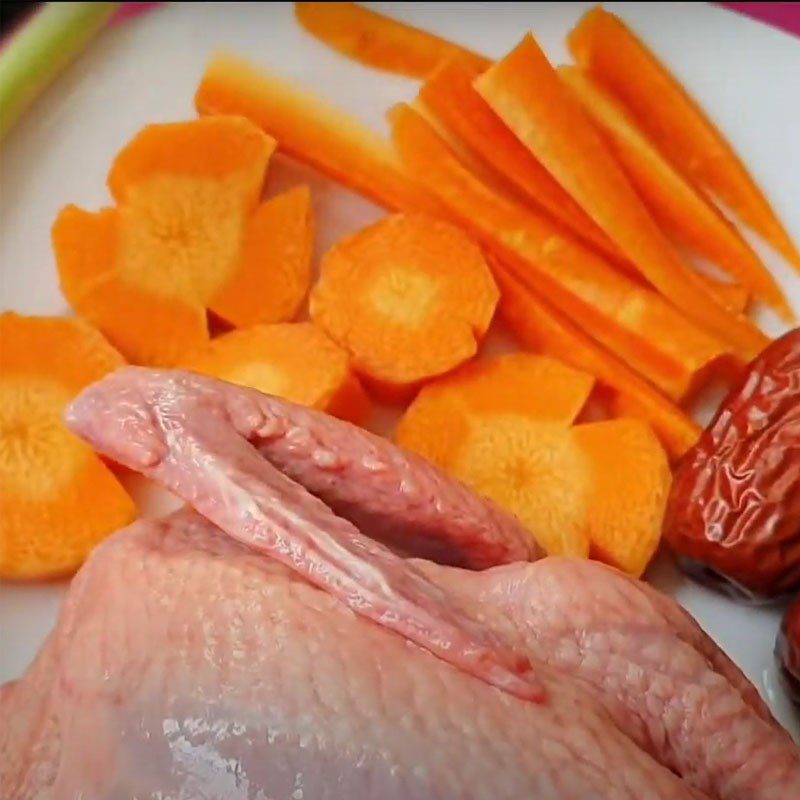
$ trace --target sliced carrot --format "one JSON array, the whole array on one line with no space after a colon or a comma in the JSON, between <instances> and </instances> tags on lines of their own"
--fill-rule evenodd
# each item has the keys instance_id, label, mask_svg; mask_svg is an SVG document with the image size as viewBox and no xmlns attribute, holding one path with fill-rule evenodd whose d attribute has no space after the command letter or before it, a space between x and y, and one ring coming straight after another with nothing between
<instances>
[{"instance_id":1,"label":"sliced carrot","mask_svg":"<svg viewBox=\"0 0 800 800\"><path fill-rule=\"evenodd\" d=\"M246 60L229 54L219 53L208 64L195 98L195 104L201 114L241 114L277 139L281 150L389 209L438 212L438 205L433 198L404 173L388 142L353 117L328 104L316 96L265 70L260 70Z\"/></svg>"},{"instance_id":2,"label":"sliced carrot","mask_svg":"<svg viewBox=\"0 0 800 800\"><path fill-rule=\"evenodd\" d=\"M621 258L621 254L602 231L505 125L473 87L473 81L481 74L456 58L440 65L430 76L420 90L419 99L441 124L463 143L473 156L481 159L513 186L528 200L560 222L578 237L614 258Z\"/></svg>"},{"instance_id":3,"label":"sliced carrot","mask_svg":"<svg viewBox=\"0 0 800 800\"><path fill-rule=\"evenodd\" d=\"M295 6L296 17L302 26L315 37L342 54L371 67L414 78L424 78L443 59L456 54L478 69L485 69L491 62L484 57L432 34L382 15L354 3L346 2L297 2Z\"/></svg>"},{"instance_id":4,"label":"sliced carrot","mask_svg":"<svg viewBox=\"0 0 800 800\"><path fill-rule=\"evenodd\" d=\"M587 13L568 37L569 49L577 61L617 95L633 113L640 124L680 170L695 182L710 189L797 268L800 269L800 253L764 195L730 144L684 87L647 46L616 16L599 7Z\"/></svg>"},{"instance_id":5,"label":"sliced carrot","mask_svg":"<svg viewBox=\"0 0 800 800\"><path fill-rule=\"evenodd\" d=\"M671 472L663 448L648 425L636 419L620 419L575 426L571 431L578 448L584 456L587 473L587 487L585 528L590 541L592 556L636 577L642 574L656 551L660 540L664 512L671 482Z\"/></svg>"},{"instance_id":6,"label":"sliced carrot","mask_svg":"<svg viewBox=\"0 0 800 800\"><path fill-rule=\"evenodd\" d=\"M614 390L618 401L626 414L645 420L652 426L673 459L678 459L696 443L701 431L700 427L625 363L601 346L522 283L502 263L494 263L494 275L501 289L500 314L514 335L524 347L556 357L571 365L592 375L605 386Z\"/></svg>"},{"instance_id":7,"label":"sliced carrot","mask_svg":"<svg viewBox=\"0 0 800 800\"><path fill-rule=\"evenodd\" d=\"M715 263L777 311L788 322L793 321L794 316L784 294L772 275L737 231L710 202L703 197L666 159L649 140L623 106L597 82L581 69L561 67L559 73L603 135L633 184L656 218L669 233L682 243Z\"/></svg>"},{"instance_id":8,"label":"sliced carrot","mask_svg":"<svg viewBox=\"0 0 800 800\"><path fill-rule=\"evenodd\" d=\"M294 319L310 287L314 232L310 192L307 187L298 187L263 203L248 221L236 271L209 300L209 307L220 317L234 326L243 327L259 323L285 322Z\"/></svg>"},{"instance_id":9,"label":"sliced carrot","mask_svg":"<svg viewBox=\"0 0 800 800\"><path fill-rule=\"evenodd\" d=\"M517 515L550 555L587 556L592 548L598 556L633 574L640 575L656 548L671 475L665 453L647 424L638 420L618 420L570 426L591 391L592 377L549 358L520 353L469 365L424 387L397 426L396 439L400 445L420 454Z\"/></svg>"},{"instance_id":10,"label":"sliced carrot","mask_svg":"<svg viewBox=\"0 0 800 800\"><path fill-rule=\"evenodd\" d=\"M96 325L131 362L173 366L181 354L208 341L206 309L210 306L231 324L287 318L295 313L308 286L310 253L307 193L302 189L260 207L256 205L274 142L250 122L238 116L148 127L119 154L108 180L121 205L95 214L70 206L61 211L53 229L53 240L63 292L75 309Z\"/></svg>"},{"instance_id":11,"label":"sliced carrot","mask_svg":"<svg viewBox=\"0 0 800 800\"><path fill-rule=\"evenodd\" d=\"M738 283L721 281L714 277L703 273L699 273L704 281L709 284L711 290L723 303L728 309L734 313L743 313L747 311L751 301L751 294L745 287Z\"/></svg>"},{"instance_id":12,"label":"sliced carrot","mask_svg":"<svg viewBox=\"0 0 800 800\"><path fill-rule=\"evenodd\" d=\"M745 316L731 314L709 291L702 279L688 267L655 223L618 164L576 101L570 94L532 36L527 35L513 51L476 80L476 88L497 114L583 208L652 285L693 321L735 347L742 356L750 359L770 340Z\"/></svg>"},{"instance_id":13,"label":"sliced carrot","mask_svg":"<svg viewBox=\"0 0 800 800\"><path fill-rule=\"evenodd\" d=\"M185 357L181 365L187 369L284 398L293 402L316 408L355 423L362 423L370 411L369 399L351 369L349 355L316 326L310 323L290 323L286 324L260 325L233 331L215 339L203 348Z\"/></svg>"},{"instance_id":14,"label":"sliced carrot","mask_svg":"<svg viewBox=\"0 0 800 800\"><path fill-rule=\"evenodd\" d=\"M108 186L116 202L123 203L140 187L153 180L162 181L166 178L195 179L198 193L209 180L235 182L239 189L236 193L247 207L254 207L260 196L267 165L277 143L245 118L229 116L174 123L148 125L116 156L108 176Z\"/></svg>"},{"instance_id":15,"label":"sliced carrot","mask_svg":"<svg viewBox=\"0 0 800 800\"><path fill-rule=\"evenodd\" d=\"M67 575L77 569L93 547L114 530L130 522L136 514L135 505L114 476L88 446L68 431L61 419L65 406L81 389L124 363L120 355L89 324L77 319L35 318L8 312L0 315L0 521L0 578L27 580Z\"/></svg>"},{"instance_id":16,"label":"sliced carrot","mask_svg":"<svg viewBox=\"0 0 800 800\"><path fill-rule=\"evenodd\" d=\"M157 274L157 263L149 267L150 285L138 280L135 274L127 276L117 267L123 249L122 214L118 209L106 209L96 214L68 205L59 215L53 227L53 239L62 291L72 307L104 333L108 340L133 363L173 365L184 351L197 347L208 340L205 310L179 281L180 276L166 274L162 277Z\"/></svg>"},{"instance_id":17,"label":"sliced carrot","mask_svg":"<svg viewBox=\"0 0 800 800\"><path fill-rule=\"evenodd\" d=\"M589 550L588 538L582 530L584 510L574 490L583 468L581 457L569 436L569 427L589 396L593 378L547 357L518 353L471 364L423 388L398 424L395 437L400 445L423 456L517 515L548 553L586 557Z\"/></svg>"},{"instance_id":18,"label":"sliced carrot","mask_svg":"<svg viewBox=\"0 0 800 800\"><path fill-rule=\"evenodd\" d=\"M491 190L466 169L419 114L407 106L398 106L391 114L395 144L410 173L428 184L450 211L453 218L510 267L519 278L529 284L644 375L677 399L693 394L709 378L728 366L728 348L690 323L656 293L628 279L568 235L554 223Z\"/></svg>"},{"instance_id":19,"label":"sliced carrot","mask_svg":"<svg viewBox=\"0 0 800 800\"><path fill-rule=\"evenodd\" d=\"M310 313L313 320L353 356L354 367L388 397L400 397L424 381L449 371L473 356L491 321L499 294L480 250L462 231L442 221L419 215L393 215L341 241L323 257L320 278L310 295Z\"/></svg>"}]
</instances>

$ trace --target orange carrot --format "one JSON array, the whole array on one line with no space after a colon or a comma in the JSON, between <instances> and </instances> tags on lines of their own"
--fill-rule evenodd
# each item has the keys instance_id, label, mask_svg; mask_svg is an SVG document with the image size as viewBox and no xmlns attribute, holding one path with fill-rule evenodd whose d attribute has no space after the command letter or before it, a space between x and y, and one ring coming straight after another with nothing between
<instances>
[{"instance_id":1,"label":"orange carrot","mask_svg":"<svg viewBox=\"0 0 800 800\"><path fill-rule=\"evenodd\" d=\"M637 575L641 572L658 544L661 519L671 476L664 452L648 425L638 420L619 420L569 427L591 392L592 377L547 357L518 353L468 365L424 387L399 423L395 436L401 445L420 454L517 515L550 555L587 556L592 545L600 556Z\"/></svg>"},{"instance_id":2,"label":"orange carrot","mask_svg":"<svg viewBox=\"0 0 800 800\"><path fill-rule=\"evenodd\" d=\"M354 3L346 2L297 2L295 6L296 17L302 26L315 37L342 54L371 67L414 78L424 78L443 59L456 54L478 69L485 69L491 62L484 57L432 34L382 15Z\"/></svg>"},{"instance_id":3,"label":"orange carrot","mask_svg":"<svg viewBox=\"0 0 800 800\"><path fill-rule=\"evenodd\" d=\"M351 369L349 355L312 323L291 323L287 324L259 325L230 332L213 340L203 348L185 357L182 363L184 368L284 398L293 402L316 408L355 423L364 422L370 410L369 399Z\"/></svg>"},{"instance_id":4,"label":"orange carrot","mask_svg":"<svg viewBox=\"0 0 800 800\"><path fill-rule=\"evenodd\" d=\"M504 265L497 263L494 273L501 290L500 315L517 339L524 347L556 357L571 365L592 375L605 386L614 390L624 405L625 413L646 421L651 425L672 457L677 460L696 443L701 431L700 427L628 366L593 340L514 277Z\"/></svg>"},{"instance_id":5,"label":"orange carrot","mask_svg":"<svg viewBox=\"0 0 800 800\"><path fill-rule=\"evenodd\" d=\"M576 101L570 94L533 38L528 34L517 48L476 80L475 86L496 113L606 233L622 252L660 292L693 321L735 347L742 356L750 359L770 340L744 316L731 314L708 290L706 284L684 262L657 226L614 158Z\"/></svg>"},{"instance_id":6,"label":"orange carrot","mask_svg":"<svg viewBox=\"0 0 800 800\"><path fill-rule=\"evenodd\" d=\"M352 354L354 368L387 398L401 398L422 382L450 370L472 357L490 324L499 294L479 248L460 230L442 221L422 215L393 215L341 241L323 257L320 278L310 296L310 316L331 338Z\"/></svg>"},{"instance_id":7,"label":"orange carrot","mask_svg":"<svg viewBox=\"0 0 800 800\"><path fill-rule=\"evenodd\" d=\"M473 81L481 74L456 58L440 65L431 75L420 90L419 98L440 124L465 145L473 156L481 159L518 190L521 195L568 228L572 233L603 252L615 258L621 258L620 253L608 238L517 138L509 130L473 87Z\"/></svg>"},{"instance_id":8,"label":"orange carrot","mask_svg":"<svg viewBox=\"0 0 800 800\"><path fill-rule=\"evenodd\" d=\"M591 251L570 238L552 222L492 191L461 165L427 122L408 106L400 106L392 111L393 136L399 152L411 174L427 182L459 223L469 230L484 246L509 265L520 279L530 284L568 316L573 317L594 336L676 399L692 394L711 375L727 365L727 348L690 323L654 292L629 280Z\"/></svg>"},{"instance_id":9,"label":"orange carrot","mask_svg":"<svg viewBox=\"0 0 800 800\"><path fill-rule=\"evenodd\" d=\"M620 103L586 73L577 68L562 68L558 71L603 135L633 184L658 221L679 241L715 263L771 306L788 322L793 321L794 316L783 292L771 274L737 231L710 202L705 199L659 152Z\"/></svg>"},{"instance_id":10,"label":"orange carrot","mask_svg":"<svg viewBox=\"0 0 800 800\"><path fill-rule=\"evenodd\" d=\"M405 175L390 146L381 136L365 127L356 119L268 71L259 69L244 59L228 54L216 54L209 63L195 97L196 107L201 114L242 114L278 140L280 149L386 208L437 213L438 205L430 195Z\"/></svg>"},{"instance_id":11,"label":"orange carrot","mask_svg":"<svg viewBox=\"0 0 800 800\"><path fill-rule=\"evenodd\" d=\"M234 325L290 319L297 312L310 282L311 235L310 204L307 189L299 189L257 206L274 141L247 120L239 117L218 117L183 123L149 126L121 151L110 172L109 184L120 205L95 214L70 206L61 211L52 231L63 293L75 309L98 327L131 362L174 366L182 354L208 341L207 307Z\"/></svg>"},{"instance_id":12,"label":"orange carrot","mask_svg":"<svg viewBox=\"0 0 800 800\"><path fill-rule=\"evenodd\" d=\"M568 38L569 48L578 63L618 96L632 112L639 123L679 169L695 182L708 188L736 212L740 218L767 240L800 271L800 253L764 195L730 144L683 86L645 44L616 16L599 7L586 14Z\"/></svg>"},{"instance_id":13,"label":"orange carrot","mask_svg":"<svg viewBox=\"0 0 800 800\"><path fill-rule=\"evenodd\" d=\"M740 284L729 282L724 282L704 273L700 273L702 278L711 286L711 290L718 296L728 309L735 313L743 313L747 311L751 300L750 292Z\"/></svg>"},{"instance_id":14,"label":"orange carrot","mask_svg":"<svg viewBox=\"0 0 800 800\"><path fill-rule=\"evenodd\" d=\"M236 272L210 297L209 308L233 326L242 327L259 323L282 322L294 319L309 289L311 280L311 263L314 235L310 193L307 187L298 187L263 203L247 222Z\"/></svg>"},{"instance_id":15,"label":"orange carrot","mask_svg":"<svg viewBox=\"0 0 800 800\"><path fill-rule=\"evenodd\" d=\"M22 580L47 578L70 574L78 568L93 547L110 533L132 521L136 512L133 502L104 463L85 444L68 431L61 418L66 404L85 386L125 363L120 356L95 329L79 319L25 317L8 311L0 316L0 521L0 578Z\"/></svg>"},{"instance_id":16,"label":"orange carrot","mask_svg":"<svg viewBox=\"0 0 800 800\"><path fill-rule=\"evenodd\" d=\"M395 432L398 444L421 455L518 516L549 554L587 557L590 545L583 528L585 510L580 500L582 487L576 491L583 465L577 449L569 436L569 426L589 396L592 377L546 357L517 353L468 365L424 387L405 413Z\"/></svg>"},{"instance_id":17,"label":"orange carrot","mask_svg":"<svg viewBox=\"0 0 800 800\"><path fill-rule=\"evenodd\" d=\"M661 536L663 517L672 476L664 451L649 426L636 419L620 419L576 426L571 431L576 445L585 459L586 505L585 530L589 538L592 556L636 577L641 576L657 549Z\"/></svg>"}]
</instances>

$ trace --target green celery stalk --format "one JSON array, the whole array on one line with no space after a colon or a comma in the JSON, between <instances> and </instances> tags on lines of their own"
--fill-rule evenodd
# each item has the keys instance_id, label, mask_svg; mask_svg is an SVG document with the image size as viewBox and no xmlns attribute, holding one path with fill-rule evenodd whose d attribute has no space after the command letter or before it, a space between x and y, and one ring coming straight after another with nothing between
<instances>
[{"instance_id":1,"label":"green celery stalk","mask_svg":"<svg viewBox=\"0 0 800 800\"><path fill-rule=\"evenodd\" d=\"M63 3L47 3L0 51L0 141L36 98L84 48L94 35L102 29L119 4L111 2L67 2Z\"/></svg>"}]
</instances>

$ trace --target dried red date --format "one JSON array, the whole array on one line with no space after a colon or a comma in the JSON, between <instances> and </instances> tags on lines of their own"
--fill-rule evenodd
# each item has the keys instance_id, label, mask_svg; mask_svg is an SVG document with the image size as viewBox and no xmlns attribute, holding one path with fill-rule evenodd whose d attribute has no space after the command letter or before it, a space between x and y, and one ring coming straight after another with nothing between
<instances>
[{"instance_id":1,"label":"dried red date","mask_svg":"<svg viewBox=\"0 0 800 800\"><path fill-rule=\"evenodd\" d=\"M738 386L732 391L697 444L683 459L676 470L665 520L665 536L683 568L694 577L729 594L754 600L770 600L800 588L800 327L772 343L750 366Z\"/></svg>"},{"instance_id":2,"label":"dried red date","mask_svg":"<svg viewBox=\"0 0 800 800\"><path fill-rule=\"evenodd\" d=\"M779 671L788 692L793 701L800 706L800 596L789 608L784 617L775 646L775 655Z\"/></svg>"}]
</instances>

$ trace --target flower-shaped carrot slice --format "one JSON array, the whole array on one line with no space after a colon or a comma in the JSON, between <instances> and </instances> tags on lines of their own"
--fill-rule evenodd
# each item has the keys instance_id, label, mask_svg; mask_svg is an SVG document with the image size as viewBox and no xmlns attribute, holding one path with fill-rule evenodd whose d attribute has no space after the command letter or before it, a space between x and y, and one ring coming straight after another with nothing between
<instances>
[{"instance_id":1,"label":"flower-shaped carrot slice","mask_svg":"<svg viewBox=\"0 0 800 800\"><path fill-rule=\"evenodd\" d=\"M633 418L570 426L588 398L593 382L592 377L548 357L529 354L514 354L467 366L424 387L397 426L398 443L432 461L517 516L549 554L585 557L591 553L635 575L642 573L658 544L670 473L665 453L649 426Z\"/></svg>"},{"instance_id":2,"label":"flower-shaped carrot slice","mask_svg":"<svg viewBox=\"0 0 800 800\"><path fill-rule=\"evenodd\" d=\"M61 420L64 408L81 389L124 363L120 355L89 325L78 319L34 318L8 312L0 315L0 521L0 578L25 580L69 574L78 568L90 550L108 534L131 521L135 515L135 505L111 472L86 444L69 432Z\"/></svg>"},{"instance_id":3,"label":"flower-shaped carrot slice","mask_svg":"<svg viewBox=\"0 0 800 800\"><path fill-rule=\"evenodd\" d=\"M303 189L257 206L266 168L276 143L248 121L238 117L218 117L190 122L148 126L118 156L109 174L109 186L119 206L94 214L68 205L54 224L53 237L63 292L76 310L96 325L123 354L136 363L169 365L177 362L182 354L208 341L206 309L210 307L232 324L283 321L295 315L309 282L310 234L308 194Z\"/></svg>"},{"instance_id":4,"label":"flower-shaped carrot slice","mask_svg":"<svg viewBox=\"0 0 800 800\"><path fill-rule=\"evenodd\" d=\"M255 326L231 332L219 337L185 359L183 366L188 369L321 410L352 422L363 422L370 409L369 399L351 369L349 355L311 322Z\"/></svg>"},{"instance_id":5,"label":"flower-shaped carrot slice","mask_svg":"<svg viewBox=\"0 0 800 800\"><path fill-rule=\"evenodd\" d=\"M352 354L354 367L387 397L397 397L424 381L447 372L473 357L493 317L499 294L488 267L478 247L463 232L449 224L423 215L397 215L387 218L338 243L323 259L320 279L310 295L310 316L337 342Z\"/></svg>"}]
</instances>

